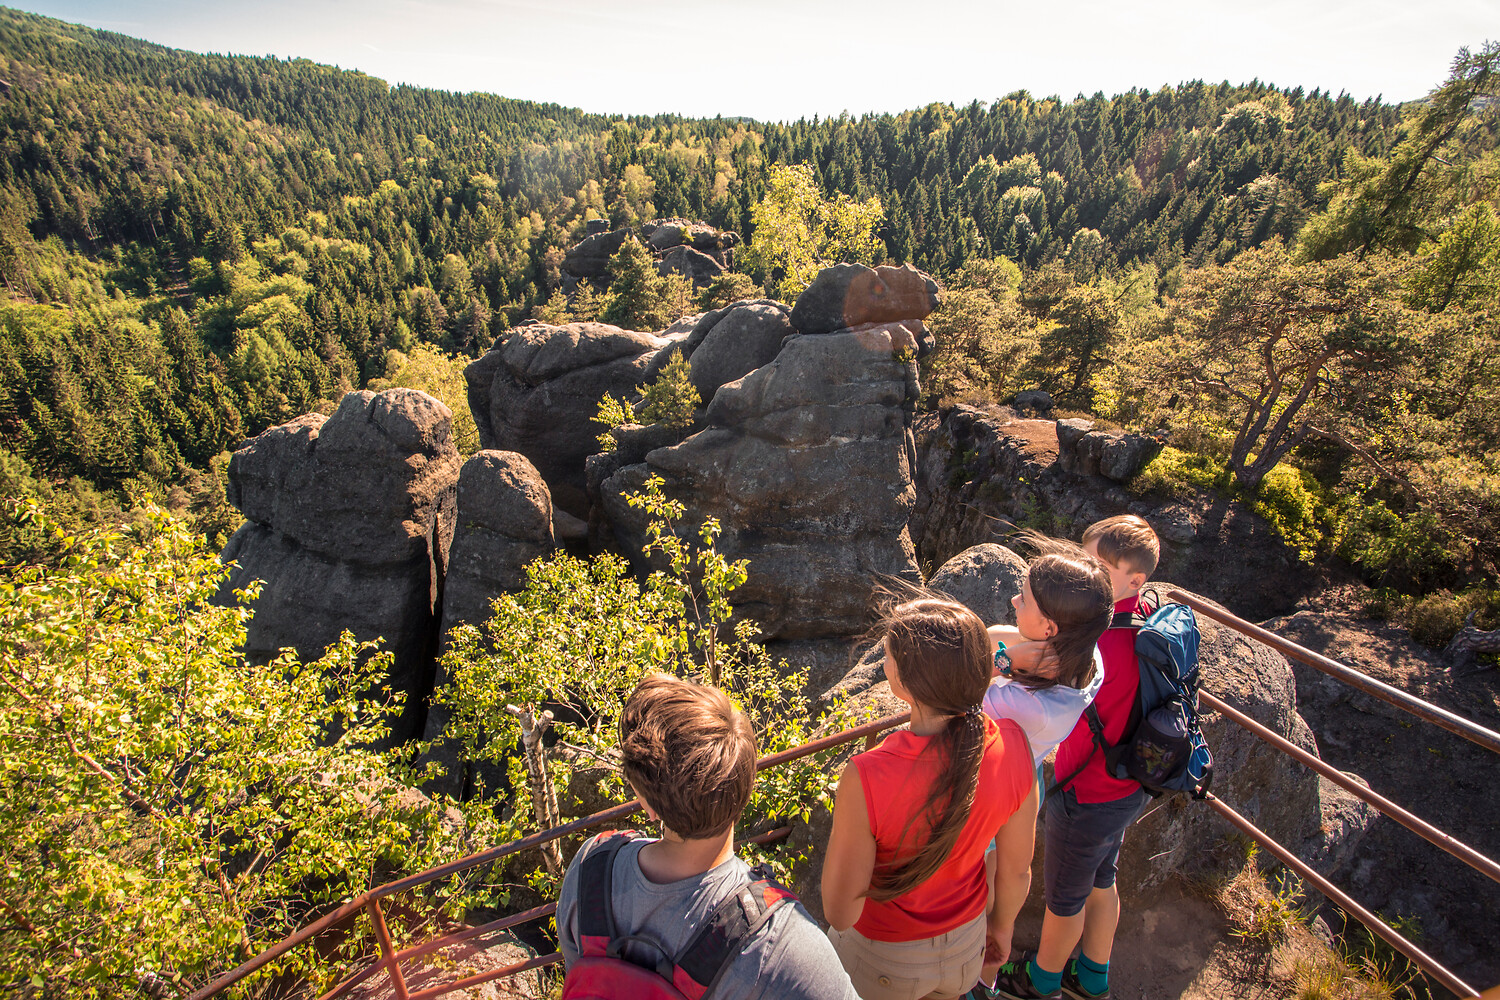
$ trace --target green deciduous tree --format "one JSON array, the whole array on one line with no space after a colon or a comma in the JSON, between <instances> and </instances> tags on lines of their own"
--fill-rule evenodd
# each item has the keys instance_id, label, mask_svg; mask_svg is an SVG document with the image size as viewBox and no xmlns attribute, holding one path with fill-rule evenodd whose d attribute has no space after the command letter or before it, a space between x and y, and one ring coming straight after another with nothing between
<instances>
[{"instance_id":1,"label":"green deciduous tree","mask_svg":"<svg viewBox=\"0 0 1500 1000\"><path fill-rule=\"evenodd\" d=\"M454 629L442 665L450 681L434 698L453 713L447 732L463 745L467 758L508 767L511 788L528 786L521 750L524 717L538 718L547 705L557 706L555 744L541 763L558 801L578 772L600 785L605 798L620 799L628 795L617 769L618 717L626 695L648 672L662 671L722 686L750 717L763 755L805 743L815 730L842 727L853 719L841 701L826 707L816 718L802 690L806 676L770 661L750 621L732 622L731 594L746 578L747 560L729 561L715 550L720 525L710 517L694 530L683 525L684 506L662 495L662 480L653 478L629 502L651 516L645 553L665 568L639 582L620 557L604 554L586 562L564 554L532 563L524 590L496 598L488 623ZM807 814L817 803L827 804L831 787L825 760L811 759L759 775L742 828ZM516 809L505 822L508 834L518 835L546 822L539 811ZM538 871L534 879L540 884L553 881ZM533 803L547 799L545 788Z\"/></svg>"},{"instance_id":2,"label":"green deciduous tree","mask_svg":"<svg viewBox=\"0 0 1500 1000\"><path fill-rule=\"evenodd\" d=\"M1325 263L1295 264L1279 242L1241 254L1227 265L1205 267L1187 275L1180 295L1169 307L1166 337L1141 343L1121 364L1136 368L1139 389L1187 397L1189 404L1219 414L1234 430L1227 467L1241 485L1252 489L1290 450L1311 437L1333 441L1366 454L1378 467L1380 461L1365 448L1395 393L1416 387L1422 372L1408 362L1420 353L1426 328L1423 315L1403 305L1400 267L1383 256L1361 261L1353 253Z\"/></svg>"},{"instance_id":3,"label":"green deciduous tree","mask_svg":"<svg viewBox=\"0 0 1500 1000\"><path fill-rule=\"evenodd\" d=\"M883 258L884 249L874 232L884 215L879 200L872 197L860 202L842 194L826 199L818 189L809 165L772 166L765 197L752 208L753 237L737 262L777 297L790 302L808 286L821 268L840 262L875 264Z\"/></svg>"},{"instance_id":4,"label":"green deciduous tree","mask_svg":"<svg viewBox=\"0 0 1500 1000\"><path fill-rule=\"evenodd\" d=\"M389 664L346 635L315 664L284 656L265 666L245 663L239 654L249 610L213 602L228 570L183 525L152 509L133 533L63 537L32 507L7 512L52 535L60 556L53 568L22 567L0 586L0 859L7 873L0 946L7 958L0 986L19 995L109 998L187 993L289 933L320 908L344 900L394 873L421 870L466 854L493 829L480 810L470 810L467 829L406 786L405 753L374 751L398 698L368 697ZM295 951L269 970L322 981L331 956ZM366 945L358 927L339 951L345 962ZM451 903L464 906L467 893L457 884ZM431 913L431 904L417 897L417 913Z\"/></svg>"}]
</instances>

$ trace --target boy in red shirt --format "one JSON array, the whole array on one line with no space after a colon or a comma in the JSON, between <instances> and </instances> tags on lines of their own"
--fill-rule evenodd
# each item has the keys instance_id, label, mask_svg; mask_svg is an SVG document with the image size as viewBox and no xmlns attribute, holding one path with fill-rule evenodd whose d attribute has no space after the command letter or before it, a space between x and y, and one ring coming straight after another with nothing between
<instances>
[{"instance_id":1,"label":"boy in red shirt","mask_svg":"<svg viewBox=\"0 0 1500 1000\"><path fill-rule=\"evenodd\" d=\"M1086 717L1082 718L1058 747L1053 771L1060 781L1077 774L1056 797L1049 796L1046 809L1044 876L1047 904L1038 952L1026 960L1003 968L990 995L1016 1000L1055 1000L1065 994L1075 1000L1109 1000L1108 966L1119 915L1119 899L1115 884L1117 861L1125 830L1137 818L1149 797L1137 782L1120 780L1106 773L1103 754L1097 749ZM1083 548L1105 564L1112 582L1115 613L1150 614L1139 593L1156 566L1159 556L1159 539L1144 519L1133 515L1119 515L1092 524L1083 535ZM1122 740L1139 690L1139 672L1134 650L1135 628L1110 628L1098 642L1106 679L1093 703L1110 744ZM1078 959L1070 962L1074 947L1082 943Z\"/></svg>"}]
</instances>

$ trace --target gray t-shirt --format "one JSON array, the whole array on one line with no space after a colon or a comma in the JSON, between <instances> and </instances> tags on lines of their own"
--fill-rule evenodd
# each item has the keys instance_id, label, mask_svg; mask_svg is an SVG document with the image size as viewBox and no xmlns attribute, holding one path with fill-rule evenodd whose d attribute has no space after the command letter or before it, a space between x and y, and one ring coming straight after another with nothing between
<instances>
[{"instance_id":1,"label":"gray t-shirt","mask_svg":"<svg viewBox=\"0 0 1500 1000\"><path fill-rule=\"evenodd\" d=\"M831 944L800 902L783 904L731 962L711 1000L781 1000L859 1000ZM637 837L619 850L613 869L613 910L618 934L642 934L663 944L669 960L685 946L692 934L722 900L750 882L750 867L737 856L698 876L666 884L652 883L641 871L638 861L639 850L653 839ZM577 916L579 869L584 858L598 843L592 839L575 856L564 878L558 899L557 917L559 948L568 967L580 956ZM632 943L626 945L626 956L653 968L657 957L649 946Z\"/></svg>"}]
</instances>

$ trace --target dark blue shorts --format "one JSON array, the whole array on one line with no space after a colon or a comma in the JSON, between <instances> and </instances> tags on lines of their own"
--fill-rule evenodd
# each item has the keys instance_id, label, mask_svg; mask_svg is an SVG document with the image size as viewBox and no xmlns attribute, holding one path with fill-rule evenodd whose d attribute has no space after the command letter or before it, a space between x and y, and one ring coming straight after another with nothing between
<instances>
[{"instance_id":1,"label":"dark blue shorts","mask_svg":"<svg viewBox=\"0 0 1500 1000\"><path fill-rule=\"evenodd\" d=\"M1139 815L1150 798L1143 789L1114 801L1099 803L1078 803L1073 789L1069 788L1048 799L1046 808L1044 874L1047 909L1059 916L1073 916L1080 912L1092 890L1111 887L1115 883L1118 857L1125 830Z\"/></svg>"}]
</instances>

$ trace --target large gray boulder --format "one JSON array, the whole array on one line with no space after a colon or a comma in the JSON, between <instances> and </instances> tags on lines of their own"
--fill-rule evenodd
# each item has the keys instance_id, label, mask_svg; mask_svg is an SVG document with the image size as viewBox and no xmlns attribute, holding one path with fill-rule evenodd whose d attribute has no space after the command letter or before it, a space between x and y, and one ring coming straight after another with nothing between
<instances>
[{"instance_id":1,"label":"large gray boulder","mask_svg":"<svg viewBox=\"0 0 1500 1000\"><path fill-rule=\"evenodd\" d=\"M527 565L554 550L553 513L550 494L537 469L523 456L513 452L481 451L465 462L459 475L456 523L444 593L441 633L446 646L450 630L461 624L480 625L491 618L491 602L502 593L519 591L525 586ZM488 787L497 787L504 779L503 768L467 759L459 744L446 733L452 712L434 699L426 715L423 739L431 745L423 760L441 764L444 775L429 782L429 789L462 798L473 785L478 774ZM449 680L440 660L433 681L434 690L440 690Z\"/></svg>"},{"instance_id":2,"label":"large gray boulder","mask_svg":"<svg viewBox=\"0 0 1500 1000\"><path fill-rule=\"evenodd\" d=\"M647 377L654 354L674 341L648 333L629 331L602 323L574 323L558 326L535 323L518 327L465 370L469 404L478 428L483 449L519 452L536 466L550 490L554 504L576 517L587 518L588 508L584 471L586 458L600 449L596 438L601 428L592 422L604 394L629 397Z\"/></svg>"},{"instance_id":3,"label":"large gray boulder","mask_svg":"<svg viewBox=\"0 0 1500 1000\"><path fill-rule=\"evenodd\" d=\"M623 494L640 490L650 475L663 477L666 494L684 503L693 522L716 516L725 530L718 547L728 557L750 559L749 580L734 594L738 612L759 622L768 638L792 640L854 635L867 623L869 590L879 574L919 578L906 523L912 505L911 446L907 426L917 393L915 358L930 345L930 336L918 320L873 325L821 336L795 336L788 339L775 360L720 388L707 409L707 428L676 445L648 452L643 462L619 468L600 484L600 501L623 551L635 556L645 541L645 515L626 504Z\"/></svg>"},{"instance_id":4,"label":"large gray boulder","mask_svg":"<svg viewBox=\"0 0 1500 1000\"><path fill-rule=\"evenodd\" d=\"M235 564L220 599L227 601L252 580L265 581L247 631L246 654L262 661L291 646L304 659L316 658L348 628L358 640L379 640L394 654L390 686L407 694L407 707L392 736L399 739L417 736L422 702L430 691L438 596L452 536L459 457L451 436L451 412L441 403L414 389L392 389L378 394L366 391L347 394L332 417L311 414L267 431L238 449L230 461L228 498L249 520L231 539L221 558Z\"/></svg>"},{"instance_id":5,"label":"large gray boulder","mask_svg":"<svg viewBox=\"0 0 1500 1000\"><path fill-rule=\"evenodd\" d=\"M744 300L704 315L682 346L690 361L692 382L706 404L711 402L719 387L736 380L775 359L787 337L795 333L790 322L790 308L781 303L768 300Z\"/></svg>"},{"instance_id":6,"label":"large gray boulder","mask_svg":"<svg viewBox=\"0 0 1500 1000\"><path fill-rule=\"evenodd\" d=\"M1027 569L1027 561L1011 549L995 543L984 543L965 550L943 564L927 583L929 588L947 595L974 611L988 625L1015 625L1015 617L1012 599L1021 592Z\"/></svg>"},{"instance_id":7,"label":"large gray boulder","mask_svg":"<svg viewBox=\"0 0 1500 1000\"><path fill-rule=\"evenodd\" d=\"M1162 449L1164 443L1148 435L1094 429L1092 422L1077 417L1058 421L1057 435L1059 444L1058 464L1065 471L1083 475L1097 475L1122 483L1134 478Z\"/></svg>"},{"instance_id":8,"label":"large gray boulder","mask_svg":"<svg viewBox=\"0 0 1500 1000\"><path fill-rule=\"evenodd\" d=\"M628 228L589 235L566 252L560 268L564 273L576 279L588 279L600 282L607 278L609 260L632 234Z\"/></svg>"},{"instance_id":9,"label":"large gray boulder","mask_svg":"<svg viewBox=\"0 0 1500 1000\"><path fill-rule=\"evenodd\" d=\"M802 334L819 334L875 323L924 318L940 305L937 283L929 276L908 265L902 267L884 266L873 268L857 264L840 264L823 270L799 297L791 317L792 325Z\"/></svg>"},{"instance_id":10,"label":"large gray boulder","mask_svg":"<svg viewBox=\"0 0 1500 1000\"><path fill-rule=\"evenodd\" d=\"M489 617L490 603L499 594L524 588L528 564L554 550L552 503L548 487L532 463L519 453L487 450L470 457L459 472L456 522L444 592L442 633L461 623L479 624Z\"/></svg>"},{"instance_id":11,"label":"large gray boulder","mask_svg":"<svg viewBox=\"0 0 1500 1000\"><path fill-rule=\"evenodd\" d=\"M681 274L697 285L705 285L726 271L724 266L712 257L689 246L680 245L666 252L657 263L658 273L664 276L671 273Z\"/></svg>"}]
</instances>

